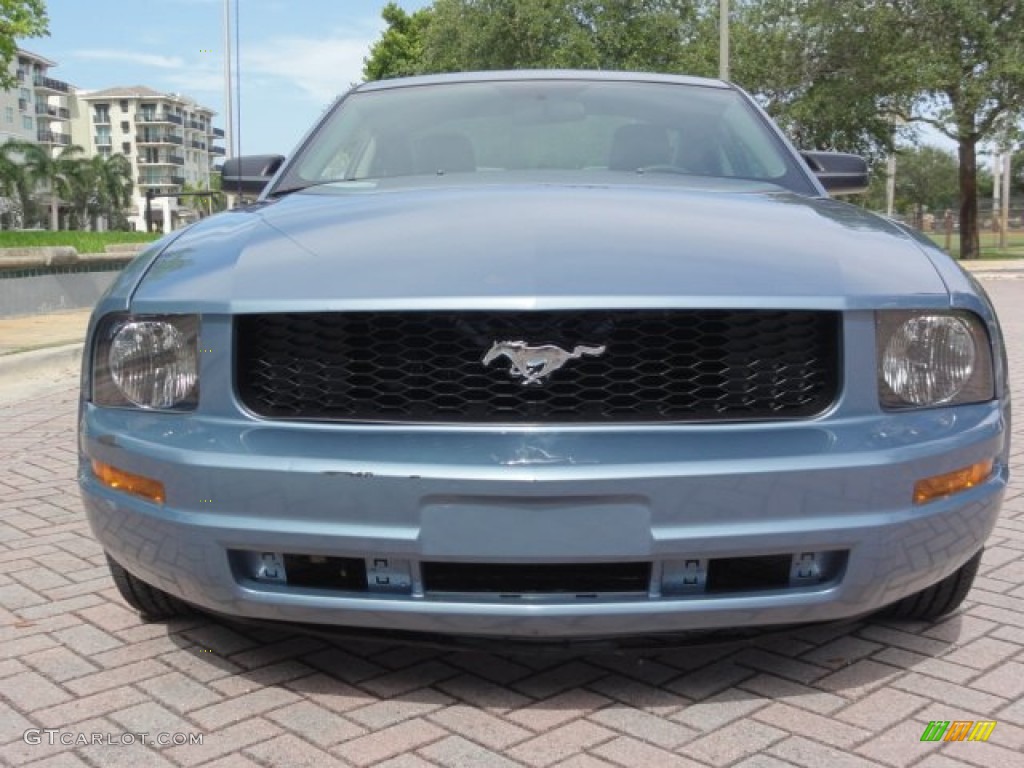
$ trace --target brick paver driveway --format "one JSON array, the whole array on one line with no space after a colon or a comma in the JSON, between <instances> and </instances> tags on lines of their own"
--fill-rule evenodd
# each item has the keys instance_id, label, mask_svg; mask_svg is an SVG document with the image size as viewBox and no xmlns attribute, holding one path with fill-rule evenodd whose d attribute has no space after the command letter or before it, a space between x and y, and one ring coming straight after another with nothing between
<instances>
[{"instance_id":1,"label":"brick paver driveway","mask_svg":"<svg viewBox=\"0 0 1024 768\"><path fill-rule=\"evenodd\" d=\"M562 656L517 656L329 640L234 627L205 618L166 624L143 624L118 598L82 514L74 482L75 380L67 374L50 393L0 410L0 764L18 766L331 766L698 766L1024 766L1024 512L1021 429L1016 437L1016 477L966 610L937 625L865 621L851 626L810 628L734 646ZM1024 280L1006 279L987 283L1000 308L1011 345L1011 364L1018 394L1024 390ZM921 743L920 736L930 720L996 720L988 743ZM184 740L201 734L202 744L155 744L156 739Z\"/></svg>"}]
</instances>

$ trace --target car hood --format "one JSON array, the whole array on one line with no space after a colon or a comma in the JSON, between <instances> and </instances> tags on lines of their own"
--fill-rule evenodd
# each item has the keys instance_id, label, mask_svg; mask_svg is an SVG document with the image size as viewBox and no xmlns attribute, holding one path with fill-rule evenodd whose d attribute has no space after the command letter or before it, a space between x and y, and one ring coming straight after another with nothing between
<instances>
[{"instance_id":1,"label":"car hood","mask_svg":"<svg viewBox=\"0 0 1024 768\"><path fill-rule=\"evenodd\" d=\"M202 221L171 243L148 272L132 299L135 311L253 312L361 309L618 307L715 306L797 307L827 309L875 308L910 299L925 307L949 304L947 289L920 245L887 220L843 203L773 191L700 190L658 186L527 184L507 186L479 184L458 187L352 191L345 186L319 188Z\"/></svg>"}]
</instances>

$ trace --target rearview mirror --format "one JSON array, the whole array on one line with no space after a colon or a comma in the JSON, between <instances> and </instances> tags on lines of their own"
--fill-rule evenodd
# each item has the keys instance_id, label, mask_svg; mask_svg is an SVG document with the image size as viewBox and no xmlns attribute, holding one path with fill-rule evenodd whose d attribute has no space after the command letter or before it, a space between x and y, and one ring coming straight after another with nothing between
<instances>
[{"instance_id":1,"label":"rearview mirror","mask_svg":"<svg viewBox=\"0 0 1024 768\"><path fill-rule=\"evenodd\" d=\"M279 155L251 155L226 159L221 169L222 189L226 194L259 195L283 163L285 158Z\"/></svg>"},{"instance_id":2,"label":"rearview mirror","mask_svg":"<svg viewBox=\"0 0 1024 768\"><path fill-rule=\"evenodd\" d=\"M866 191L869 184L869 175L867 163L862 157L853 154L834 152L802 151L801 155L809 167L814 173L824 188L832 195L860 194Z\"/></svg>"}]
</instances>

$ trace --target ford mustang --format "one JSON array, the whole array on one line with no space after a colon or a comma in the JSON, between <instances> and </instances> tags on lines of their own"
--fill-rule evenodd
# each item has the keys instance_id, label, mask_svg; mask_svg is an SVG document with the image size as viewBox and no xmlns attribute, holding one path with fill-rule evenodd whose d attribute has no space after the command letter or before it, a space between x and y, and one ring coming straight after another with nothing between
<instances>
[{"instance_id":1,"label":"ford mustang","mask_svg":"<svg viewBox=\"0 0 1024 768\"><path fill-rule=\"evenodd\" d=\"M916 231L832 197L864 189L868 168L858 156L796 150L747 93L719 80L635 73L532 71L431 76L362 84L341 97L289 156L231 158L223 167L224 188L256 200L161 238L125 269L93 312L83 359L80 417L80 486L87 514L123 598L146 617L167 618L195 607L227 616L392 632L541 639L607 637L848 619L883 610L896 617L931 620L959 607L971 585L1007 485L1010 403L1001 330L985 291L951 259Z\"/></svg>"}]
</instances>

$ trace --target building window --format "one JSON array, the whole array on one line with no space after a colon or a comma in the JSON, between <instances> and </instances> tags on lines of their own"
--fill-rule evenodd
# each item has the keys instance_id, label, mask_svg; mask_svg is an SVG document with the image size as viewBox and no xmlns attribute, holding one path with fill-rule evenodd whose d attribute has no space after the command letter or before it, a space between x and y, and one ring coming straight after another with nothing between
<instances>
[{"instance_id":1,"label":"building window","mask_svg":"<svg viewBox=\"0 0 1024 768\"><path fill-rule=\"evenodd\" d=\"M120 100L120 111L123 113L127 113L129 110L129 104L128 100Z\"/></svg>"},{"instance_id":2,"label":"building window","mask_svg":"<svg viewBox=\"0 0 1024 768\"><path fill-rule=\"evenodd\" d=\"M25 88L21 88L19 94L20 99L25 101L31 103L31 93L29 89Z\"/></svg>"},{"instance_id":3,"label":"building window","mask_svg":"<svg viewBox=\"0 0 1024 768\"><path fill-rule=\"evenodd\" d=\"M130 156L131 152L131 142L122 142L122 153L126 156Z\"/></svg>"},{"instance_id":4,"label":"building window","mask_svg":"<svg viewBox=\"0 0 1024 768\"><path fill-rule=\"evenodd\" d=\"M97 104L95 107L95 114L94 121L97 123L110 123L109 108L109 104Z\"/></svg>"},{"instance_id":5,"label":"building window","mask_svg":"<svg viewBox=\"0 0 1024 768\"><path fill-rule=\"evenodd\" d=\"M13 124L14 120L14 108L9 106L5 108L5 119L8 124Z\"/></svg>"},{"instance_id":6,"label":"building window","mask_svg":"<svg viewBox=\"0 0 1024 768\"><path fill-rule=\"evenodd\" d=\"M23 128L26 130L32 130L33 126L33 118L29 116L23 116L22 123L23 121Z\"/></svg>"},{"instance_id":7,"label":"building window","mask_svg":"<svg viewBox=\"0 0 1024 768\"><path fill-rule=\"evenodd\" d=\"M130 134L131 130L129 121L121 121L121 132L125 134Z\"/></svg>"}]
</instances>

